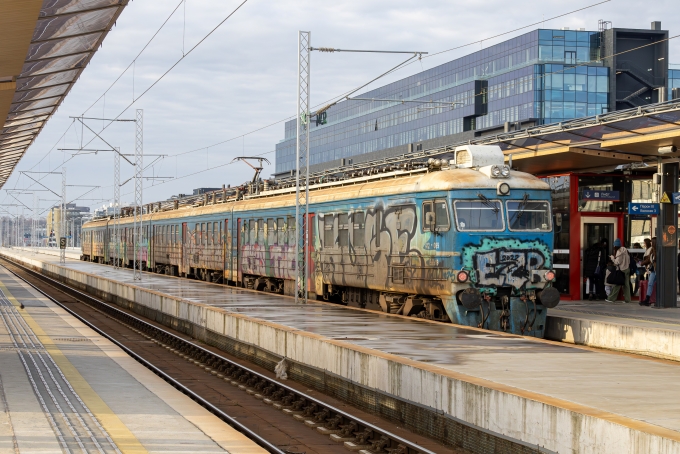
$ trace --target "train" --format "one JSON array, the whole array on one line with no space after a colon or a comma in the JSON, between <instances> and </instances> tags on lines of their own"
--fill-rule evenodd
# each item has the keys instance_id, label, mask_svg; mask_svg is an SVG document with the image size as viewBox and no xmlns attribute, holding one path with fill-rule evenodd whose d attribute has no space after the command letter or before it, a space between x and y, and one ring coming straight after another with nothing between
<instances>
[{"instance_id":1,"label":"train","mask_svg":"<svg viewBox=\"0 0 680 454\"><path fill-rule=\"evenodd\" d=\"M469 145L453 148L444 158L432 158L344 173L342 178L322 177L310 180L305 225L309 226L305 255L298 254L295 185L260 180L240 187L219 190L182 204L178 200L122 209L120 216L95 219L83 225L81 260L132 268L135 258L145 271L292 296L298 291L296 262L300 256L308 257L308 298L436 321L543 338L548 309L558 305L561 295L553 285L556 275L552 268L553 226L550 186L531 174L511 169L498 146ZM141 222L141 232L135 239L135 222Z\"/></svg>"}]
</instances>

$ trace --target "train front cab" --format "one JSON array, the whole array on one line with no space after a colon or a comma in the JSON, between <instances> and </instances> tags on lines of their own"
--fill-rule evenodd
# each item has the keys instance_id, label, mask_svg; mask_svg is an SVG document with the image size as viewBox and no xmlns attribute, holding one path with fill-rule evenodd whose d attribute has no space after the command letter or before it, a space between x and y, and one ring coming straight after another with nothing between
<instances>
[{"instance_id":1,"label":"train front cab","mask_svg":"<svg viewBox=\"0 0 680 454\"><path fill-rule=\"evenodd\" d=\"M493 147L464 146L456 149L456 163L458 168L474 169L488 177L488 184L449 191L449 202L452 209L453 225L444 244L454 257L454 268L451 272L451 291L441 297L448 316L453 323L543 338L548 308L555 307L560 301L559 291L552 285L555 278L553 268L553 229L550 188L546 183L528 174L511 171L510 166L504 164L504 157L500 149ZM438 216L435 212L430 215L423 213L423 221L426 225Z\"/></svg>"},{"instance_id":2,"label":"train front cab","mask_svg":"<svg viewBox=\"0 0 680 454\"><path fill-rule=\"evenodd\" d=\"M555 276L552 270L552 254L553 232L549 190L511 188L508 192L481 190L451 192L451 202L455 226L453 244L453 250L461 252L456 256L451 296L443 298L447 314L453 323L543 338L547 313L546 308L555 307L559 301L559 293L551 284Z\"/></svg>"}]
</instances>

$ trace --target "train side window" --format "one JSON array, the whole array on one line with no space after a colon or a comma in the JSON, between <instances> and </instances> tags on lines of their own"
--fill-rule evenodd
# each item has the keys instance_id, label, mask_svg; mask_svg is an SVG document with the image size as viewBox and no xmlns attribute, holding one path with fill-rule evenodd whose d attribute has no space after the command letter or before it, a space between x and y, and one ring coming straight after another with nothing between
<instances>
[{"instance_id":1,"label":"train side window","mask_svg":"<svg viewBox=\"0 0 680 454\"><path fill-rule=\"evenodd\" d=\"M324 248L330 248L334 247L334 242L335 244L334 237L334 215L330 214L324 214Z\"/></svg>"},{"instance_id":2,"label":"train side window","mask_svg":"<svg viewBox=\"0 0 680 454\"><path fill-rule=\"evenodd\" d=\"M277 233L278 238L277 239L277 243L278 245L282 245L286 244L286 227L283 218L277 218L276 223L278 228Z\"/></svg>"},{"instance_id":3,"label":"train side window","mask_svg":"<svg viewBox=\"0 0 680 454\"><path fill-rule=\"evenodd\" d=\"M295 245L297 240L296 237L296 219L291 216L287 218L288 245Z\"/></svg>"},{"instance_id":4,"label":"train side window","mask_svg":"<svg viewBox=\"0 0 680 454\"><path fill-rule=\"evenodd\" d=\"M427 232L434 230L435 220L435 215L433 207L433 201L423 201L422 204L422 218L421 216L422 221L423 231Z\"/></svg>"},{"instance_id":5,"label":"train side window","mask_svg":"<svg viewBox=\"0 0 680 454\"><path fill-rule=\"evenodd\" d=\"M365 247L365 217L363 212L355 212L352 217L353 233L352 243L354 247Z\"/></svg>"},{"instance_id":6,"label":"train side window","mask_svg":"<svg viewBox=\"0 0 680 454\"><path fill-rule=\"evenodd\" d=\"M213 222L213 245L215 245L219 244L219 229L218 224L217 222Z\"/></svg>"},{"instance_id":7,"label":"train side window","mask_svg":"<svg viewBox=\"0 0 680 454\"><path fill-rule=\"evenodd\" d=\"M340 247L349 247L349 219L348 214L344 213L338 214L338 241Z\"/></svg>"},{"instance_id":8,"label":"train side window","mask_svg":"<svg viewBox=\"0 0 680 454\"><path fill-rule=\"evenodd\" d=\"M450 218L447 201L444 199L436 199L434 200L424 201L422 204L422 224L424 232L432 231L441 232L450 230Z\"/></svg>"},{"instance_id":9,"label":"train side window","mask_svg":"<svg viewBox=\"0 0 680 454\"><path fill-rule=\"evenodd\" d=\"M249 223L249 244L255 244L256 240L256 221L254 220L250 220Z\"/></svg>"},{"instance_id":10,"label":"train side window","mask_svg":"<svg viewBox=\"0 0 680 454\"><path fill-rule=\"evenodd\" d=\"M268 219L267 222L267 241L269 245L273 245L276 244L277 237L277 233L276 229L277 227L276 223L274 219Z\"/></svg>"},{"instance_id":11,"label":"train side window","mask_svg":"<svg viewBox=\"0 0 680 454\"><path fill-rule=\"evenodd\" d=\"M263 219L259 219L257 225L258 223L258 234L257 241L259 245L264 245L265 238L264 231L264 221Z\"/></svg>"},{"instance_id":12,"label":"train side window","mask_svg":"<svg viewBox=\"0 0 680 454\"><path fill-rule=\"evenodd\" d=\"M448 209L448 202L444 199L435 199L434 204L435 220L436 230L441 232L444 231L449 231L450 227L450 217Z\"/></svg>"}]
</instances>

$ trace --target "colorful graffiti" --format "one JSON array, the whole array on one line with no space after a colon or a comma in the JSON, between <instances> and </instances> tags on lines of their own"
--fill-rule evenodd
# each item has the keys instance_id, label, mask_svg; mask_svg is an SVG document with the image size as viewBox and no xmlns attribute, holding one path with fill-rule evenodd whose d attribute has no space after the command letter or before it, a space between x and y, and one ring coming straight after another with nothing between
<instances>
[{"instance_id":1,"label":"colorful graffiti","mask_svg":"<svg viewBox=\"0 0 680 454\"><path fill-rule=\"evenodd\" d=\"M464 246L462 256L462 268L473 271L473 281L478 287L493 286L511 286L517 289L524 288L531 278L531 270L549 269L551 265L551 252L549 246L540 240L526 241L515 239L495 239L485 238L480 245L471 244Z\"/></svg>"}]
</instances>

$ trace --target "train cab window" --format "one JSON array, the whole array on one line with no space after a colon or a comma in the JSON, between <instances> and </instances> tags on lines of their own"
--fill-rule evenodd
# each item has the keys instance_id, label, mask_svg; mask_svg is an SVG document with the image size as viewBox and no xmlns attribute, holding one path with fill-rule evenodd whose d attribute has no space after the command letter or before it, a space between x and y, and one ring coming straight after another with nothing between
<instances>
[{"instance_id":1,"label":"train cab window","mask_svg":"<svg viewBox=\"0 0 680 454\"><path fill-rule=\"evenodd\" d=\"M323 235L324 241L324 248L330 248L334 247L334 216L331 214L325 214L324 217L324 237Z\"/></svg>"},{"instance_id":2,"label":"train cab window","mask_svg":"<svg viewBox=\"0 0 680 454\"><path fill-rule=\"evenodd\" d=\"M269 245L273 245L276 244L277 238L277 234L276 227L277 229L276 221L273 219L268 219L267 222L267 241Z\"/></svg>"},{"instance_id":3,"label":"train cab window","mask_svg":"<svg viewBox=\"0 0 680 454\"><path fill-rule=\"evenodd\" d=\"M277 228L278 226L277 233L277 244L279 245L283 245L287 243L286 240L286 228L285 223L283 218L277 218L276 222Z\"/></svg>"},{"instance_id":4,"label":"train cab window","mask_svg":"<svg viewBox=\"0 0 680 454\"><path fill-rule=\"evenodd\" d=\"M357 212L353 214L352 218L353 234L352 243L354 247L365 247L365 216L363 212Z\"/></svg>"},{"instance_id":5,"label":"train cab window","mask_svg":"<svg viewBox=\"0 0 680 454\"><path fill-rule=\"evenodd\" d=\"M551 230L551 223L552 213L549 202L544 200L538 201L532 201L527 199L523 200L516 200L506 201L506 205L508 220L508 226L511 231L543 231L547 232Z\"/></svg>"},{"instance_id":6,"label":"train cab window","mask_svg":"<svg viewBox=\"0 0 680 454\"><path fill-rule=\"evenodd\" d=\"M344 213L338 214L338 241L340 247L349 247L349 223L348 214Z\"/></svg>"},{"instance_id":7,"label":"train cab window","mask_svg":"<svg viewBox=\"0 0 680 454\"><path fill-rule=\"evenodd\" d=\"M448 209L448 205L445 199L433 199L435 200L424 201L422 204L422 218L423 231L427 232L428 231L442 232L450 230L450 218Z\"/></svg>"},{"instance_id":8,"label":"train cab window","mask_svg":"<svg viewBox=\"0 0 680 454\"><path fill-rule=\"evenodd\" d=\"M289 245L295 245L297 240L296 237L296 220L294 217L290 216L287 219L288 244Z\"/></svg>"},{"instance_id":9,"label":"train cab window","mask_svg":"<svg viewBox=\"0 0 680 454\"><path fill-rule=\"evenodd\" d=\"M457 200L453 202L454 207L456 226L459 231L502 231L505 229L501 202L497 200L483 199L485 200Z\"/></svg>"}]
</instances>

